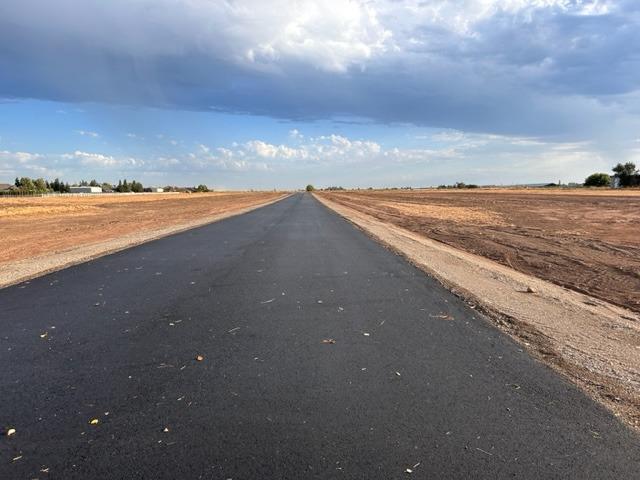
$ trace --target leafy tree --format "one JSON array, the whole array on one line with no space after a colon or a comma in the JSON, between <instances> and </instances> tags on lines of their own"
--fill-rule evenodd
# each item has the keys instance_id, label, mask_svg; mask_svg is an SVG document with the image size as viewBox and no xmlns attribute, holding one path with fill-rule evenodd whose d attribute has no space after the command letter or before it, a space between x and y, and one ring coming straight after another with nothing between
<instances>
[{"instance_id":1,"label":"leafy tree","mask_svg":"<svg viewBox=\"0 0 640 480\"><path fill-rule=\"evenodd\" d=\"M611 179L609 175L605 173L595 173L588 176L585 180L584 185L587 187L601 187L610 186L611 182Z\"/></svg>"},{"instance_id":2,"label":"leafy tree","mask_svg":"<svg viewBox=\"0 0 640 480\"><path fill-rule=\"evenodd\" d=\"M144 187L143 187L142 183L133 180L131 184L130 189L131 191L136 193L140 193L144 191Z\"/></svg>"},{"instance_id":3,"label":"leafy tree","mask_svg":"<svg viewBox=\"0 0 640 480\"><path fill-rule=\"evenodd\" d=\"M27 177L21 177L19 181L19 188L24 192L35 192L35 186L31 178Z\"/></svg>"},{"instance_id":4,"label":"leafy tree","mask_svg":"<svg viewBox=\"0 0 640 480\"><path fill-rule=\"evenodd\" d=\"M98 182L94 179L89 182L89 186L96 187L100 186Z\"/></svg>"},{"instance_id":5,"label":"leafy tree","mask_svg":"<svg viewBox=\"0 0 640 480\"><path fill-rule=\"evenodd\" d=\"M196 192L203 193L209 192L209 188L205 184L201 184L197 186L194 191Z\"/></svg>"},{"instance_id":6,"label":"leafy tree","mask_svg":"<svg viewBox=\"0 0 640 480\"><path fill-rule=\"evenodd\" d=\"M120 188L120 192L126 193L131 192L131 188L127 180L128 179L124 179Z\"/></svg>"},{"instance_id":7,"label":"leafy tree","mask_svg":"<svg viewBox=\"0 0 640 480\"><path fill-rule=\"evenodd\" d=\"M308 192L312 192L316 189L315 188L313 185L309 184L306 187L306 191Z\"/></svg>"},{"instance_id":8,"label":"leafy tree","mask_svg":"<svg viewBox=\"0 0 640 480\"><path fill-rule=\"evenodd\" d=\"M636 165L632 162L628 162L624 164L619 163L612 169L614 173L616 173L619 179L620 185L624 187L633 185L638 183L638 172L636 169Z\"/></svg>"},{"instance_id":9,"label":"leafy tree","mask_svg":"<svg viewBox=\"0 0 640 480\"><path fill-rule=\"evenodd\" d=\"M38 178L33 182L34 190L38 193L43 193L48 191L48 189L45 180L42 178Z\"/></svg>"}]
</instances>

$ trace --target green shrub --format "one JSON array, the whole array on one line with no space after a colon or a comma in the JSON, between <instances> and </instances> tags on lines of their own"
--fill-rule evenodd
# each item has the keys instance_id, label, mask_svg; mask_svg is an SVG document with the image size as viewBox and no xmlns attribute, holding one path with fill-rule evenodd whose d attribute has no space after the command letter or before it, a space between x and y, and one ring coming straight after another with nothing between
<instances>
[{"instance_id":1,"label":"green shrub","mask_svg":"<svg viewBox=\"0 0 640 480\"><path fill-rule=\"evenodd\" d=\"M588 176L585 180L584 185L588 187L601 187L610 186L611 182L611 179L609 175L605 173L595 173Z\"/></svg>"}]
</instances>

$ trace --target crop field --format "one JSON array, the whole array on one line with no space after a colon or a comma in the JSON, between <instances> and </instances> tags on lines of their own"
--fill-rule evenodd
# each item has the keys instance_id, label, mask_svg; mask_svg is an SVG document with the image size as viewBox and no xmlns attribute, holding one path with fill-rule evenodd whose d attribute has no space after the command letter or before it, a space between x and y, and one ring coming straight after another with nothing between
<instances>
[{"instance_id":1,"label":"crop field","mask_svg":"<svg viewBox=\"0 0 640 480\"><path fill-rule=\"evenodd\" d=\"M103 195L21 198L8 197L0 198L0 265L8 263L114 239L126 235L178 225L270 201L280 197L280 192L216 192L195 194Z\"/></svg>"},{"instance_id":2,"label":"crop field","mask_svg":"<svg viewBox=\"0 0 640 480\"><path fill-rule=\"evenodd\" d=\"M640 307L640 191L540 190L475 189L471 190L396 190L324 192L320 194L333 201L457 248L486 257L520 271L638 312Z\"/></svg>"}]
</instances>

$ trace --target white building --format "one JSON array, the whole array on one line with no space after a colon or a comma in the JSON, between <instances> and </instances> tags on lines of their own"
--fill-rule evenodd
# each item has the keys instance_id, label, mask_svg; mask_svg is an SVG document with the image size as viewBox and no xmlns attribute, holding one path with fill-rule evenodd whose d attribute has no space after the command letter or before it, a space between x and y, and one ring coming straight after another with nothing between
<instances>
[{"instance_id":1,"label":"white building","mask_svg":"<svg viewBox=\"0 0 640 480\"><path fill-rule=\"evenodd\" d=\"M70 193L102 193L102 188L100 187L84 186L73 186L71 187L70 188Z\"/></svg>"},{"instance_id":2,"label":"white building","mask_svg":"<svg viewBox=\"0 0 640 480\"><path fill-rule=\"evenodd\" d=\"M163 193L164 191L164 189L159 187L153 187L149 190L152 192L157 193Z\"/></svg>"}]
</instances>

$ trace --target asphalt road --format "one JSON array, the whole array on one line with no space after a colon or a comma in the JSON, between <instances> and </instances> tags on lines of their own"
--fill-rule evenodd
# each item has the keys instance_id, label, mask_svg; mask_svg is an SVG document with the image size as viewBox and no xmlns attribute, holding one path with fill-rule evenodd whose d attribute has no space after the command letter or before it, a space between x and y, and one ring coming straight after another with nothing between
<instances>
[{"instance_id":1,"label":"asphalt road","mask_svg":"<svg viewBox=\"0 0 640 480\"><path fill-rule=\"evenodd\" d=\"M117 253L0 291L0 428L15 427L15 435L0 437L0 479L303 479L484 478L632 479L640 476L640 437L621 425L613 416L541 364L441 286L303 193L259 210Z\"/></svg>"}]
</instances>

